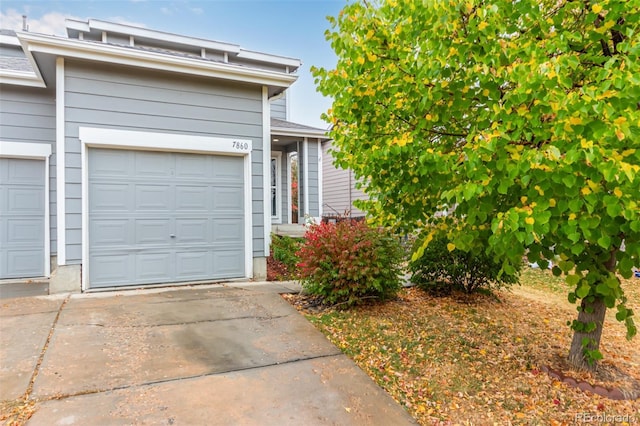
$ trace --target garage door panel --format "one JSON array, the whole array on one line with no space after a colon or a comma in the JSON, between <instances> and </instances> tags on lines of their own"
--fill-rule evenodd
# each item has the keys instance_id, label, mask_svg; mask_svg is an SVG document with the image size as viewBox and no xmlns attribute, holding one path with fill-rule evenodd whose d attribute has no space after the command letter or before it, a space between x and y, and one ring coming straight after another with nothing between
<instances>
[{"instance_id":1,"label":"garage door panel","mask_svg":"<svg viewBox=\"0 0 640 426\"><path fill-rule=\"evenodd\" d=\"M29 185L42 186L45 177L44 162L39 160L12 159L5 158L0 160L0 167L6 168L6 173L3 173L2 177L6 184L13 185Z\"/></svg>"},{"instance_id":2,"label":"garage door panel","mask_svg":"<svg viewBox=\"0 0 640 426\"><path fill-rule=\"evenodd\" d=\"M129 282L134 272L133 257L126 253L121 254L105 254L93 255L89 257L91 276L101 277L99 280L92 281L92 287L100 287L120 285L125 282Z\"/></svg>"},{"instance_id":3,"label":"garage door panel","mask_svg":"<svg viewBox=\"0 0 640 426\"><path fill-rule=\"evenodd\" d=\"M37 247L42 241L42 236L44 232L44 222L38 217L30 218L10 219L7 220L7 237L6 242L13 246L18 246Z\"/></svg>"},{"instance_id":4,"label":"garage door panel","mask_svg":"<svg viewBox=\"0 0 640 426\"><path fill-rule=\"evenodd\" d=\"M170 227L172 221L168 218L163 219L134 219L135 237L134 244L139 245L152 245L159 244L166 245L170 243L172 233Z\"/></svg>"},{"instance_id":5,"label":"garage door panel","mask_svg":"<svg viewBox=\"0 0 640 426\"><path fill-rule=\"evenodd\" d=\"M135 169L133 175L136 177L169 177L173 168L174 159L172 155L162 152L134 152L134 165Z\"/></svg>"},{"instance_id":6,"label":"garage door panel","mask_svg":"<svg viewBox=\"0 0 640 426\"><path fill-rule=\"evenodd\" d=\"M208 251L198 251L196 252L180 252L176 254L176 274L179 279L184 280L194 280L205 279L211 275L211 253Z\"/></svg>"},{"instance_id":7,"label":"garage door panel","mask_svg":"<svg viewBox=\"0 0 640 426\"><path fill-rule=\"evenodd\" d=\"M7 278L27 278L44 276L45 252L44 254L46 181L45 161L41 160L10 158L0 158L0 279Z\"/></svg>"},{"instance_id":8,"label":"garage door panel","mask_svg":"<svg viewBox=\"0 0 640 426\"><path fill-rule=\"evenodd\" d=\"M131 220L124 218L122 219L95 219L91 221L90 228L90 234L96 246L111 246L115 245L123 247L129 243L131 233L129 225Z\"/></svg>"},{"instance_id":9,"label":"garage door panel","mask_svg":"<svg viewBox=\"0 0 640 426\"><path fill-rule=\"evenodd\" d=\"M179 178L208 178L212 177L211 167L212 165L211 158L208 156L193 154L176 154L175 172L175 176Z\"/></svg>"},{"instance_id":10,"label":"garage door panel","mask_svg":"<svg viewBox=\"0 0 640 426\"><path fill-rule=\"evenodd\" d=\"M125 211L129 210L130 201L129 200L129 184L125 183L94 183L89 185L90 198L89 203L89 207L92 212L111 211Z\"/></svg>"},{"instance_id":11,"label":"garage door panel","mask_svg":"<svg viewBox=\"0 0 640 426\"><path fill-rule=\"evenodd\" d=\"M7 213L33 213L39 215L41 215L44 210L44 201L45 199L44 188L40 187L27 186L18 188L9 188L7 191Z\"/></svg>"},{"instance_id":12,"label":"garage door panel","mask_svg":"<svg viewBox=\"0 0 640 426\"><path fill-rule=\"evenodd\" d=\"M244 161L241 157L228 158L212 155L188 154L180 153L123 151L125 158L118 157L120 162L128 165L123 174L97 176L89 169L90 192L89 213L89 287L121 286L238 277L245 277L244 222ZM113 150L89 149L89 158L103 156ZM100 200L93 202L93 189L97 189ZM110 191L120 194L110 196Z\"/></svg>"},{"instance_id":13,"label":"garage door panel","mask_svg":"<svg viewBox=\"0 0 640 426\"><path fill-rule=\"evenodd\" d=\"M170 185L149 185L137 184L135 187L135 197L134 210L167 210L171 209L171 201L172 189Z\"/></svg>"},{"instance_id":14,"label":"garage door panel","mask_svg":"<svg viewBox=\"0 0 640 426\"><path fill-rule=\"evenodd\" d=\"M129 154L125 151L111 150L103 153L99 156L90 156L88 163L92 176L97 177L112 177L121 178L129 173L128 170L130 167Z\"/></svg>"},{"instance_id":15,"label":"garage door panel","mask_svg":"<svg viewBox=\"0 0 640 426\"><path fill-rule=\"evenodd\" d=\"M29 277L33 271L34 265L38 265L42 264L44 256L44 250L35 250L27 248L23 250L17 249L11 249L7 251L7 262L10 272L6 277L9 278L20 278Z\"/></svg>"},{"instance_id":16,"label":"garage door panel","mask_svg":"<svg viewBox=\"0 0 640 426\"><path fill-rule=\"evenodd\" d=\"M183 243L205 243L210 240L208 231L209 227L209 220L205 218L197 218L195 219L176 219L176 243L180 244Z\"/></svg>"},{"instance_id":17,"label":"garage door panel","mask_svg":"<svg viewBox=\"0 0 640 426\"><path fill-rule=\"evenodd\" d=\"M164 252L141 253L136 255L136 274L137 282L160 282L173 275L172 272L172 253L168 251Z\"/></svg>"},{"instance_id":18,"label":"garage door panel","mask_svg":"<svg viewBox=\"0 0 640 426\"><path fill-rule=\"evenodd\" d=\"M241 213L243 212L244 196L243 192L240 188L228 187L214 187L212 191L213 195L212 202L213 200L213 210L222 210Z\"/></svg>"},{"instance_id":19,"label":"garage door panel","mask_svg":"<svg viewBox=\"0 0 640 426\"><path fill-rule=\"evenodd\" d=\"M209 197L207 196L209 188L201 185L199 186L191 186L179 185L175 187L176 201L176 210L197 210L204 211L208 210L208 203Z\"/></svg>"},{"instance_id":20,"label":"garage door panel","mask_svg":"<svg viewBox=\"0 0 640 426\"><path fill-rule=\"evenodd\" d=\"M216 179L224 179L241 182L244 180L243 163L243 157L213 157L213 164L212 168L213 172L213 177Z\"/></svg>"},{"instance_id":21,"label":"garage door panel","mask_svg":"<svg viewBox=\"0 0 640 426\"><path fill-rule=\"evenodd\" d=\"M229 277L236 276L244 270L244 251L241 249L232 250L231 248L226 250L213 253L213 263L214 267L221 275Z\"/></svg>"},{"instance_id":22,"label":"garage door panel","mask_svg":"<svg viewBox=\"0 0 640 426\"><path fill-rule=\"evenodd\" d=\"M243 228L243 221L233 218L235 219L212 219L213 226L212 228L213 236L219 242L243 242L244 235Z\"/></svg>"}]
</instances>

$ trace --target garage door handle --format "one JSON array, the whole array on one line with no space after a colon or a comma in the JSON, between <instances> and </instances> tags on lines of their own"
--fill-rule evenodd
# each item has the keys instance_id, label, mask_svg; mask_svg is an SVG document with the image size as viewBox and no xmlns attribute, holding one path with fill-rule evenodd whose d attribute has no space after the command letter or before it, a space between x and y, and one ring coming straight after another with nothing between
<instances>
[{"instance_id":1,"label":"garage door handle","mask_svg":"<svg viewBox=\"0 0 640 426\"><path fill-rule=\"evenodd\" d=\"M170 234L170 238L174 238L177 236L174 234Z\"/></svg>"}]
</instances>

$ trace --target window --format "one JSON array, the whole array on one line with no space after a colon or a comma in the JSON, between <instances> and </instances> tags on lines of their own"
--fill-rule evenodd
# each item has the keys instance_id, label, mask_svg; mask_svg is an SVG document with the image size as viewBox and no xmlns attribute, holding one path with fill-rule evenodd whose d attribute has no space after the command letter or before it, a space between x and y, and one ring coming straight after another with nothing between
<instances>
[{"instance_id":1,"label":"window","mask_svg":"<svg viewBox=\"0 0 640 426\"><path fill-rule=\"evenodd\" d=\"M270 178L271 208L271 217L276 220L280 220L281 204L281 152L273 152L272 155L270 165Z\"/></svg>"}]
</instances>

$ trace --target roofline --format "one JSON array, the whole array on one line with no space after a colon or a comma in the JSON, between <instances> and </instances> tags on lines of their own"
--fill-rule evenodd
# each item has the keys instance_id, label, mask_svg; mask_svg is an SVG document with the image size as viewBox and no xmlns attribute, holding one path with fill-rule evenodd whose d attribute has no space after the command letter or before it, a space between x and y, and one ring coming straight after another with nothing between
<instances>
[{"instance_id":1,"label":"roofline","mask_svg":"<svg viewBox=\"0 0 640 426\"><path fill-rule=\"evenodd\" d=\"M4 84L26 86L42 88L46 87L44 80L33 72L25 72L6 70L0 70L0 84Z\"/></svg>"},{"instance_id":2,"label":"roofline","mask_svg":"<svg viewBox=\"0 0 640 426\"><path fill-rule=\"evenodd\" d=\"M224 63L214 62L161 54L118 46L98 43L89 43L82 41L26 32L17 32L17 36L20 41L27 56L38 73L32 52L44 53L72 58L111 63L193 75L286 88L290 87L297 79L296 75Z\"/></svg>"},{"instance_id":3,"label":"roofline","mask_svg":"<svg viewBox=\"0 0 640 426\"><path fill-rule=\"evenodd\" d=\"M329 132L322 130L300 129L295 129L282 127L272 126L271 129L271 135L290 136L298 136L319 138L326 139L330 139L327 134Z\"/></svg>"},{"instance_id":4,"label":"roofline","mask_svg":"<svg viewBox=\"0 0 640 426\"><path fill-rule=\"evenodd\" d=\"M202 48L218 50L238 54L241 50L240 46L235 44L220 42L170 33L129 25L116 23L94 19L90 19L86 22L72 19L65 19L67 29L73 29L78 31L89 32L93 29L130 35L137 37L146 37L174 43Z\"/></svg>"},{"instance_id":5,"label":"roofline","mask_svg":"<svg viewBox=\"0 0 640 426\"><path fill-rule=\"evenodd\" d=\"M215 41L199 38L186 36L123 24L115 23L94 19L90 19L86 22L72 19L65 20L68 31L70 29L78 31L89 32L93 29L101 31L112 32L137 37L141 37L179 44L192 47L202 48L225 52L236 55L240 58L297 68L301 67L301 61L298 59L248 50L242 48L237 44Z\"/></svg>"},{"instance_id":6,"label":"roofline","mask_svg":"<svg viewBox=\"0 0 640 426\"><path fill-rule=\"evenodd\" d=\"M21 46L20 45L20 43L17 37L17 36L14 35L0 34L0 44L7 45Z\"/></svg>"}]
</instances>

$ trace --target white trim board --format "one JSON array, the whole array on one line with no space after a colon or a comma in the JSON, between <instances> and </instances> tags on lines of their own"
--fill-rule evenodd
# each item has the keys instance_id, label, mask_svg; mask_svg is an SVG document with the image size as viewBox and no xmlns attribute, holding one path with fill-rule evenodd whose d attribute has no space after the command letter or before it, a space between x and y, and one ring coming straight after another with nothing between
<instances>
[{"instance_id":1,"label":"white trim board","mask_svg":"<svg viewBox=\"0 0 640 426\"><path fill-rule=\"evenodd\" d=\"M101 128L79 127L79 137L81 144L81 155L82 171L81 175L82 203L82 291L88 290L90 285L88 281L89 273L89 219L88 215L89 205L88 176L88 149L92 147L132 150L148 150L170 152L183 152L200 153L208 155L223 155L244 156L244 163L245 243L245 278L253 278L252 221L251 184L251 161L252 141L243 139L223 138L135 131Z\"/></svg>"},{"instance_id":2,"label":"white trim board","mask_svg":"<svg viewBox=\"0 0 640 426\"><path fill-rule=\"evenodd\" d=\"M263 86L262 89L262 144L263 156L262 160L263 166L263 211L264 241L263 256L269 256L270 249L271 227L271 217L267 202L270 198L270 191L269 170L271 155L270 113L269 90L267 86Z\"/></svg>"},{"instance_id":3,"label":"white trim board","mask_svg":"<svg viewBox=\"0 0 640 426\"><path fill-rule=\"evenodd\" d=\"M56 61L56 179L57 245L57 266L66 265L66 165L65 142L66 135L65 128L65 65L64 58L57 58Z\"/></svg>"},{"instance_id":4,"label":"white trim board","mask_svg":"<svg viewBox=\"0 0 640 426\"><path fill-rule=\"evenodd\" d=\"M49 170L50 164L50 157L52 149L50 144L2 141L0 139L0 157L24 159L28 159L43 160L45 169L45 185L44 216L44 276L49 277L51 273L51 259L50 213L50 174Z\"/></svg>"},{"instance_id":5,"label":"white trim board","mask_svg":"<svg viewBox=\"0 0 640 426\"><path fill-rule=\"evenodd\" d=\"M133 131L101 128L79 127L79 139L84 144L106 148L166 151L203 153L208 154L244 155L252 151L252 141L248 139L211 137L205 136L183 135L164 133Z\"/></svg>"}]
</instances>

